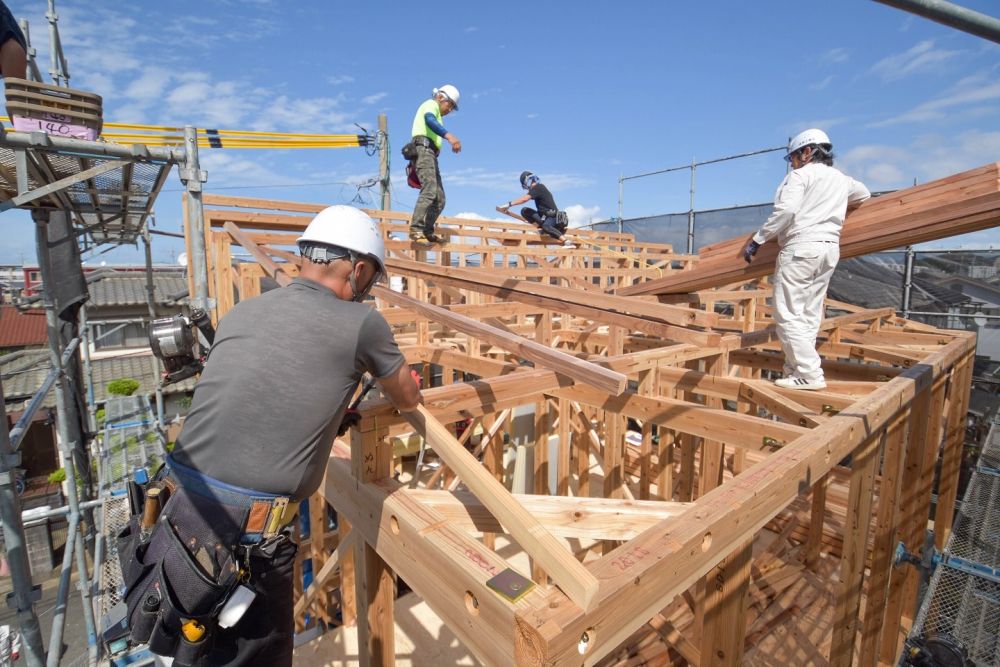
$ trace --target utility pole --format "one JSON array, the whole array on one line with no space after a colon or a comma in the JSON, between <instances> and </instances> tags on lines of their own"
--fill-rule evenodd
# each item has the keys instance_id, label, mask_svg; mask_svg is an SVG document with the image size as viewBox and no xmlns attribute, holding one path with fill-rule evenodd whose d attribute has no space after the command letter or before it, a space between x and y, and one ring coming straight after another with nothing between
<instances>
[{"instance_id":1,"label":"utility pole","mask_svg":"<svg viewBox=\"0 0 1000 667\"><path fill-rule=\"evenodd\" d=\"M387 116L384 114L379 114L378 119L377 146L379 154L379 178L381 198L381 210L389 210L391 206L391 193L390 188L391 184L390 171L389 143L388 139Z\"/></svg>"}]
</instances>

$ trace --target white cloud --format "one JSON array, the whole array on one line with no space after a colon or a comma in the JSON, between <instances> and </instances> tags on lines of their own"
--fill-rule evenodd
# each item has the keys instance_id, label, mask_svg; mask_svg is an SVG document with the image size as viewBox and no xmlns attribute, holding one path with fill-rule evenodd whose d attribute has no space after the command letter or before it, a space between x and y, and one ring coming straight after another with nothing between
<instances>
[{"instance_id":1,"label":"white cloud","mask_svg":"<svg viewBox=\"0 0 1000 667\"><path fill-rule=\"evenodd\" d=\"M347 75L334 75L327 77L327 83L334 86L343 85L349 83L351 83L355 80L353 76Z\"/></svg>"},{"instance_id":2,"label":"white cloud","mask_svg":"<svg viewBox=\"0 0 1000 667\"><path fill-rule=\"evenodd\" d=\"M370 105L374 104L388 96L388 92L379 92L372 95L367 96L362 98L362 103L366 105Z\"/></svg>"},{"instance_id":3,"label":"white cloud","mask_svg":"<svg viewBox=\"0 0 1000 667\"><path fill-rule=\"evenodd\" d=\"M819 81L809 85L809 89L818 91L826 88L834 79L834 75L830 75Z\"/></svg>"},{"instance_id":4,"label":"white cloud","mask_svg":"<svg viewBox=\"0 0 1000 667\"><path fill-rule=\"evenodd\" d=\"M527 119L532 119L537 118L539 114L537 113L530 113L526 114L526 116Z\"/></svg>"},{"instance_id":5,"label":"white cloud","mask_svg":"<svg viewBox=\"0 0 1000 667\"><path fill-rule=\"evenodd\" d=\"M464 219L477 220L486 221L495 220L475 212L468 211L464 212L460 212L453 217Z\"/></svg>"},{"instance_id":6,"label":"white cloud","mask_svg":"<svg viewBox=\"0 0 1000 667\"><path fill-rule=\"evenodd\" d=\"M956 115L956 109L1000 100L1000 82L994 80L985 80L983 75L976 75L959 81L947 91L935 98L917 105L908 111L871 123L868 127L876 128L908 123L915 123L939 120ZM982 113L980 107L972 107L964 111L978 115Z\"/></svg>"},{"instance_id":7,"label":"white cloud","mask_svg":"<svg viewBox=\"0 0 1000 667\"><path fill-rule=\"evenodd\" d=\"M849 58L849 52L846 48L838 47L839 48L834 48L827 51L821 56L821 61L828 63L839 63L846 62Z\"/></svg>"},{"instance_id":8,"label":"white cloud","mask_svg":"<svg viewBox=\"0 0 1000 667\"><path fill-rule=\"evenodd\" d=\"M579 204L574 204L565 208L569 221L570 227L577 228L591 223L593 219L597 216L600 211L600 206L587 207Z\"/></svg>"},{"instance_id":9,"label":"white cloud","mask_svg":"<svg viewBox=\"0 0 1000 667\"><path fill-rule=\"evenodd\" d=\"M882 145L863 145L852 148L838 158L838 164L844 171L861 180L872 190L892 189L911 186L914 181L925 182L977 167L995 160L1000 151L1000 131L985 131L973 130L956 135L940 134L928 134L917 137L910 145L901 147Z\"/></svg>"},{"instance_id":10,"label":"white cloud","mask_svg":"<svg viewBox=\"0 0 1000 667\"><path fill-rule=\"evenodd\" d=\"M905 52L888 56L872 66L871 72L888 81L899 79L909 75L930 71L939 70L943 64L961 53L961 51L951 51L934 47L934 40L924 40Z\"/></svg>"},{"instance_id":11,"label":"white cloud","mask_svg":"<svg viewBox=\"0 0 1000 667\"><path fill-rule=\"evenodd\" d=\"M469 26L471 27L466 27L464 30L465 33L472 33L476 32L480 29L479 28L475 26Z\"/></svg>"}]
</instances>

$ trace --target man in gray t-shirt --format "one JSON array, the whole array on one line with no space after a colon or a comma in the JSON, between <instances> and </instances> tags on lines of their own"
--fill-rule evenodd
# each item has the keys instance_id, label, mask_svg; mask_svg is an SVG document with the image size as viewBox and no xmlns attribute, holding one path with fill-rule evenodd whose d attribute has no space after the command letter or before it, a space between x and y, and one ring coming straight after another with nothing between
<instances>
[{"instance_id":1,"label":"man in gray t-shirt","mask_svg":"<svg viewBox=\"0 0 1000 667\"><path fill-rule=\"evenodd\" d=\"M163 512L184 544L205 543L206 537L185 535L185 523L218 511L220 519L233 508L211 503L244 491L288 497L293 503L314 493L321 482L338 427L364 372L374 376L392 403L402 411L415 410L422 396L383 316L363 301L376 280L385 274L383 240L374 220L351 206L332 206L319 213L298 241L303 260L300 276L286 286L238 304L223 317L186 421L167 465L168 475L185 493L174 493ZM236 553L250 553L248 583L258 596L238 623L229 629L211 628L211 649L193 664L248 664L291 665L292 633L292 569L296 547L285 534L252 551L233 545ZM250 518L245 519L243 531L224 536L222 527L209 540L221 545L250 536Z\"/></svg>"},{"instance_id":2,"label":"man in gray t-shirt","mask_svg":"<svg viewBox=\"0 0 1000 667\"><path fill-rule=\"evenodd\" d=\"M285 287L238 304L222 319L204 372L195 391L193 403L172 455L173 460L226 483L300 500L315 492L322 478L336 430L364 371L379 379L396 374L406 363L383 316L369 305L339 299L334 292L315 281L300 277Z\"/></svg>"}]
</instances>

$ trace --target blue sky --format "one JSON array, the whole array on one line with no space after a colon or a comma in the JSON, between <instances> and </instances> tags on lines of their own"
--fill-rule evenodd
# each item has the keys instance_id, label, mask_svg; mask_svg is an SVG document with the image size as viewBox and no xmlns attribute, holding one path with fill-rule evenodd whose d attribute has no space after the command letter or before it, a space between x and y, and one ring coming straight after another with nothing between
<instances>
[{"instance_id":1,"label":"blue sky","mask_svg":"<svg viewBox=\"0 0 1000 667\"><path fill-rule=\"evenodd\" d=\"M537 172L578 224L617 214L617 177L780 145L799 130L818 125L832 136L840 167L876 190L904 187L1000 159L1000 45L868 0L819 1L590 2L489 3L437 1L430 10L425 3L238 0L131 2L59 0L60 29L74 86L104 95L105 121L292 132L353 132L355 122L374 129L378 112L388 114L393 153L394 209L411 210L417 192L405 186L398 149L408 136L414 111L435 86L453 82L462 92L461 111L447 117L444 124L464 142L461 155L443 154L441 164L448 201L445 214L495 217L494 206L520 194L516 176L525 168ZM351 201L358 189L353 185L377 173L377 161L359 149L287 151L205 150L201 160L209 175L206 191L333 204ZM700 209L770 201L786 167L778 153L698 169L696 207ZM626 218L688 209L688 174L680 173L626 182L623 211ZM4 212L0 263L34 262L33 229L27 213ZM48 70L45 0L7 1L15 16L29 19L42 70ZM156 205L158 228L180 230L180 182L172 175ZM174 262L183 243L158 236L154 246L155 262ZM93 261L141 262L141 252L125 246ZM993 230L938 245L1000 243L1000 232ZM699 245L732 235L730 229L699 230ZM994 0L961 0L964 6L998 15Z\"/></svg>"}]
</instances>

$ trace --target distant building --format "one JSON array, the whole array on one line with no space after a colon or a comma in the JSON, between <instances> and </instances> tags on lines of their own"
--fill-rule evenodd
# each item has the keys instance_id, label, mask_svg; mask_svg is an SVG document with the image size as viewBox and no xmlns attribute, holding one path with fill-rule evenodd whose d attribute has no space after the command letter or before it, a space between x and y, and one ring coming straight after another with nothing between
<instances>
[{"instance_id":1,"label":"distant building","mask_svg":"<svg viewBox=\"0 0 1000 667\"><path fill-rule=\"evenodd\" d=\"M26 348L46 346L48 341L45 312L36 309L23 312L12 305L0 305L0 355Z\"/></svg>"}]
</instances>

